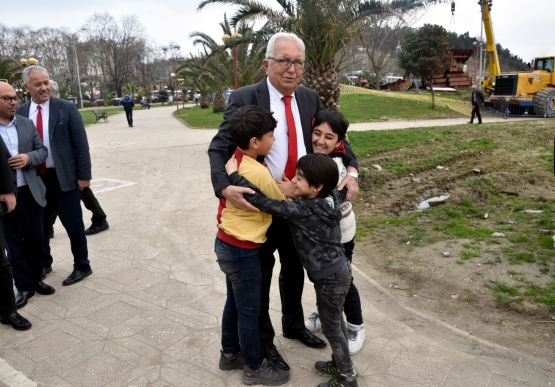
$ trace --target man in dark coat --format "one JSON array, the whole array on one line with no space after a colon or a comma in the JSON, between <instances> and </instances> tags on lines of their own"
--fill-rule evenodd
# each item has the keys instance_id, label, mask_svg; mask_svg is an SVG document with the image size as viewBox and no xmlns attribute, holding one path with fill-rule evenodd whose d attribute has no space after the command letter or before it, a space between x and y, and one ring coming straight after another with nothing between
<instances>
[{"instance_id":1,"label":"man in dark coat","mask_svg":"<svg viewBox=\"0 0 555 387\"><path fill-rule=\"evenodd\" d=\"M124 108L124 109L129 127L133 127L133 116L132 118L134 103L133 98L130 97L129 94L126 94L124 99L121 102Z\"/></svg>"},{"instance_id":2,"label":"man in dark coat","mask_svg":"<svg viewBox=\"0 0 555 387\"><path fill-rule=\"evenodd\" d=\"M477 116L479 121L478 124L482 124L482 119L480 111L480 108L483 107L484 101L484 96L481 90L478 90L476 85L473 85L473 90L471 98L472 107L472 111L471 120L468 122L473 125L474 117Z\"/></svg>"}]
</instances>

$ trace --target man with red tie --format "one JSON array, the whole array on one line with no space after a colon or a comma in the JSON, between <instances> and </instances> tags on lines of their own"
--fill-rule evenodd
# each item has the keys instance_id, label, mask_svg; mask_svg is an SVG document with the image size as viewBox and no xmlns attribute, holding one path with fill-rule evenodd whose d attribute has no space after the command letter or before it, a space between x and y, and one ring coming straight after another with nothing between
<instances>
[{"instance_id":1,"label":"man with red tie","mask_svg":"<svg viewBox=\"0 0 555 387\"><path fill-rule=\"evenodd\" d=\"M217 197L229 199L237 208L259 211L243 198L243 193L251 191L245 188L231 185L225 170L225 164L236 147L227 127L228 120L239 107L247 105L256 105L273 112L277 125L274 131L275 141L269 154L264 159L273 177L279 180L285 175L289 180L295 175L297 159L312 151L311 139L312 131L311 123L316 113L324 108L317 93L305 87L298 87L305 65L305 54L304 43L296 35L288 33L277 33L269 40L265 58L262 63L267 75L260 83L240 88L231 93L228 107L224 115L224 120L209 147L212 183ZM304 270L296 251L286 220L274 217L267 233L267 241L261 249L262 278L260 315L259 319L260 339L265 359L282 369L288 370L289 366L277 350L273 342L275 334L269 314L269 298L272 273L275 262L274 253L278 249L281 266L279 282L282 307L282 322L283 334L286 338L297 339L307 346L323 349L327 343L311 333L305 328L303 311L301 301L304 283ZM357 178L348 176L344 181L349 189L349 196L356 196L358 192ZM347 170L356 174L358 164L348 144L346 145L354 160Z\"/></svg>"},{"instance_id":2,"label":"man with red tie","mask_svg":"<svg viewBox=\"0 0 555 387\"><path fill-rule=\"evenodd\" d=\"M51 93L48 73L42 66L29 66L24 69L22 76L25 89L31 94L31 100L18 108L17 114L29 118L35 123L38 133L42 135L43 143L49 149L44 168L39 166L39 171L46 188L45 222L49 222L45 230L51 229L52 211L56 211L69 237L74 263L71 273L63 282L64 286L75 284L92 274L88 253L81 203L81 190L90 186L91 174L91 161L87 137L81 116L73 103L59 98L51 98ZM49 234L45 232L43 266L46 274L52 271L53 258L50 253Z\"/></svg>"}]
</instances>

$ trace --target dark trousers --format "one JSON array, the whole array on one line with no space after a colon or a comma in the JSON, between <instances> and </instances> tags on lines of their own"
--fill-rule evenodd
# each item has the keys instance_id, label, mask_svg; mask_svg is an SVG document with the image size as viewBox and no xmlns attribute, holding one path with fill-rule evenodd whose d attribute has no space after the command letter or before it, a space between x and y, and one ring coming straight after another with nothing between
<instances>
[{"instance_id":1,"label":"dark trousers","mask_svg":"<svg viewBox=\"0 0 555 387\"><path fill-rule=\"evenodd\" d=\"M271 225L266 234L267 240L261 248L262 279L261 288L261 305L259 319L259 326L261 347L272 345L275 334L269 314L270 292L272 273L275 262L274 252L278 250L281 266L279 282L282 310L282 328L285 335L291 336L305 329L303 311L301 301L304 284L304 270L297 253L287 221L281 218L273 217Z\"/></svg>"},{"instance_id":2,"label":"dark trousers","mask_svg":"<svg viewBox=\"0 0 555 387\"><path fill-rule=\"evenodd\" d=\"M260 249L247 249L233 246L217 238L215 244L215 251L220 269L226 274L226 302L222 317L222 350L227 353L236 353L241 352L245 363L252 369L258 369L263 360L263 356L260 346L258 320L260 309L260 290L261 278Z\"/></svg>"},{"instance_id":3,"label":"dark trousers","mask_svg":"<svg viewBox=\"0 0 555 387\"><path fill-rule=\"evenodd\" d=\"M81 192L81 199L83 203L88 210L92 212L92 216L91 220L93 225L97 225L102 224L106 221L106 215L104 212L90 187L85 187ZM56 220L57 216L57 213L54 209L52 216L52 220L50 226L49 231L52 230L52 227Z\"/></svg>"},{"instance_id":4,"label":"dark trousers","mask_svg":"<svg viewBox=\"0 0 555 387\"><path fill-rule=\"evenodd\" d=\"M343 309L344 303L352 278L351 266L347 261L342 269L330 276L319 280L314 281L314 285L318 310L322 328L322 332L328 341L332 350L332 358L341 374L351 375L353 371L352 361L351 361L348 343L348 332L343 317Z\"/></svg>"},{"instance_id":5,"label":"dark trousers","mask_svg":"<svg viewBox=\"0 0 555 387\"><path fill-rule=\"evenodd\" d=\"M54 168L48 168L46 173L41 176L46 187L46 196L47 204L45 208L45 222L49 223L44 226L44 230L49 230L51 226L52 216L52 210L56 211L67 233L70 240L71 249L74 259L74 270L84 271L90 269L90 262L88 259L88 253L86 236L84 230L83 216L81 206L81 192L77 189L71 190L66 192L62 191ZM53 260L50 251L50 241L49 234L45 232L44 239L44 247L43 268L51 267Z\"/></svg>"},{"instance_id":6,"label":"dark trousers","mask_svg":"<svg viewBox=\"0 0 555 387\"><path fill-rule=\"evenodd\" d=\"M17 194L17 204L14 210L4 216L5 235L8 253L8 259L11 264L16 288L21 292L33 290L36 283L40 282L42 272L43 250L43 233L44 209L35 201L27 185L20 189Z\"/></svg>"},{"instance_id":7,"label":"dark trousers","mask_svg":"<svg viewBox=\"0 0 555 387\"><path fill-rule=\"evenodd\" d=\"M363 321L360 298L358 290L353 282L353 278L351 276L351 282L349 290L345 299L344 307L344 311L347 321L348 322L355 325L359 325L363 324ZM354 239L350 241L343 244L345 251L345 255L348 259L351 264L355 244Z\"/></svg>"},{"instance_id":8,"label":"dark trousers","mask_svg":"<svg viewBox=\"0 0 555 387\"><path fill-rule=\"evenodd\" d=\"M471 123L474 121L474 117L477 116L478 118L478 122L481 123L482 123L482 119L480 111L480 107L479 104L474 104L473 102L472 106Z\"/></svg>"},{"instance_id":9,"label":"dark trousers","mask_svg":"<svg viewBox=\"0 0 555 387\"><path fill-rule=\"evenodd\" d=\"M133 124L133 120L132 116L133 114L133 110L124 109L126 116L127 121L129 126L132 126Z\"/></svg>"},{"instance_id":10,"label":"dark trousers","mask_svg":"<svg viewBox=\"0 0 555 387\"><path fill-rule=\"evenodd\" d=\"M13 279L11 266L5 254L4 228L2 219L0 217L0 316L7 316L17 311L15 304L15 297L13 289Z\"/></svg>"}]
</instances>

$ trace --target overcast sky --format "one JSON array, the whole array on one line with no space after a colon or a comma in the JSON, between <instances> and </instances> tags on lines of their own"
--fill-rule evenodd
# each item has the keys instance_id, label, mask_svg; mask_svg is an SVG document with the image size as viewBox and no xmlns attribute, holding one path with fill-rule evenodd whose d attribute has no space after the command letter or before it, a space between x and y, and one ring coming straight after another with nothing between
<instances>
[{"instance_id":1,"label":"overcast sky","mask_svg":"<svg viewBox=\"0 0 555 387\"><path fill-rule=\"evenodd\" d=\"M189 34L194 31L204 32L220 41L222 33L219 24L223 19L224 12L231 16L237 8L221 5L209 5L199 12L196 9L201 0L129 0L125 1L103 0L86 1L74 0L25 0L20 2L12 1L2 5L0 13L0 23L12 27L27 24L36 29L43 27L65 27L74 32L85 24L86 20L96 12L106 11L118 19L123 15L135 14L144 26L146 34L151 41L163 46L173 42L180 45L182 54L186 55L190 52L198 53L199 48L192 45ZM555 13L555 0L493 0L492 17L496 41L526 61L530 61L534 56L555 55L555 43L551 27ZM471 36L479 36L481 25L480 7L475 0L457 0L455 16L451 16L450 3L434 6L418 25L426 23L443 25L447 30L461 34L469 30ZM275 0L258 0L271 5L275 4Z\"/></svg>"}]
</instances>

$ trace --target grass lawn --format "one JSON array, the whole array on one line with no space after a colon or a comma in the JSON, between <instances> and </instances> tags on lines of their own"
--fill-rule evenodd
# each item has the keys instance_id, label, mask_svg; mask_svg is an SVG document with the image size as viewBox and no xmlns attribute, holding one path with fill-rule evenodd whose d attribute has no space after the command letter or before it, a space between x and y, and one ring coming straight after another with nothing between
<instances>
[{"instance_id":1,"label":"grass lawn","mask_svg":"<svg viewBox=\"0 0 555 387\"><path fill-rule=\"evenodd\" d=\"M432 108L430 104L417 101L387 98L366 94L349 94L341 97L340 104L340 110L350 123L361 122L375 122L392 120L418 120L439 119L459 117L464 116L459 113L446 108L440 107ZM201 109L199 105L191 108L180 110L179 119L188 125L193 128L204 128L215 129L219 127L223 120L223 113L213 113L212 107L205 109Z\"/></svg>"},{"instance_id":2,"label":"grass lawn","mask_svg":"<svg viewBox=\"0 0 555 387\"><path fill-rule=\"evenodd\" d=\"M425 120L461 117L460 113L441 107L432 108L431 104L417 101L390 98L377 96L370 94L349 94L340 97L340 110L350 123L365 122L376 122L392 120Z\"/></svg>"}]
</instances>

